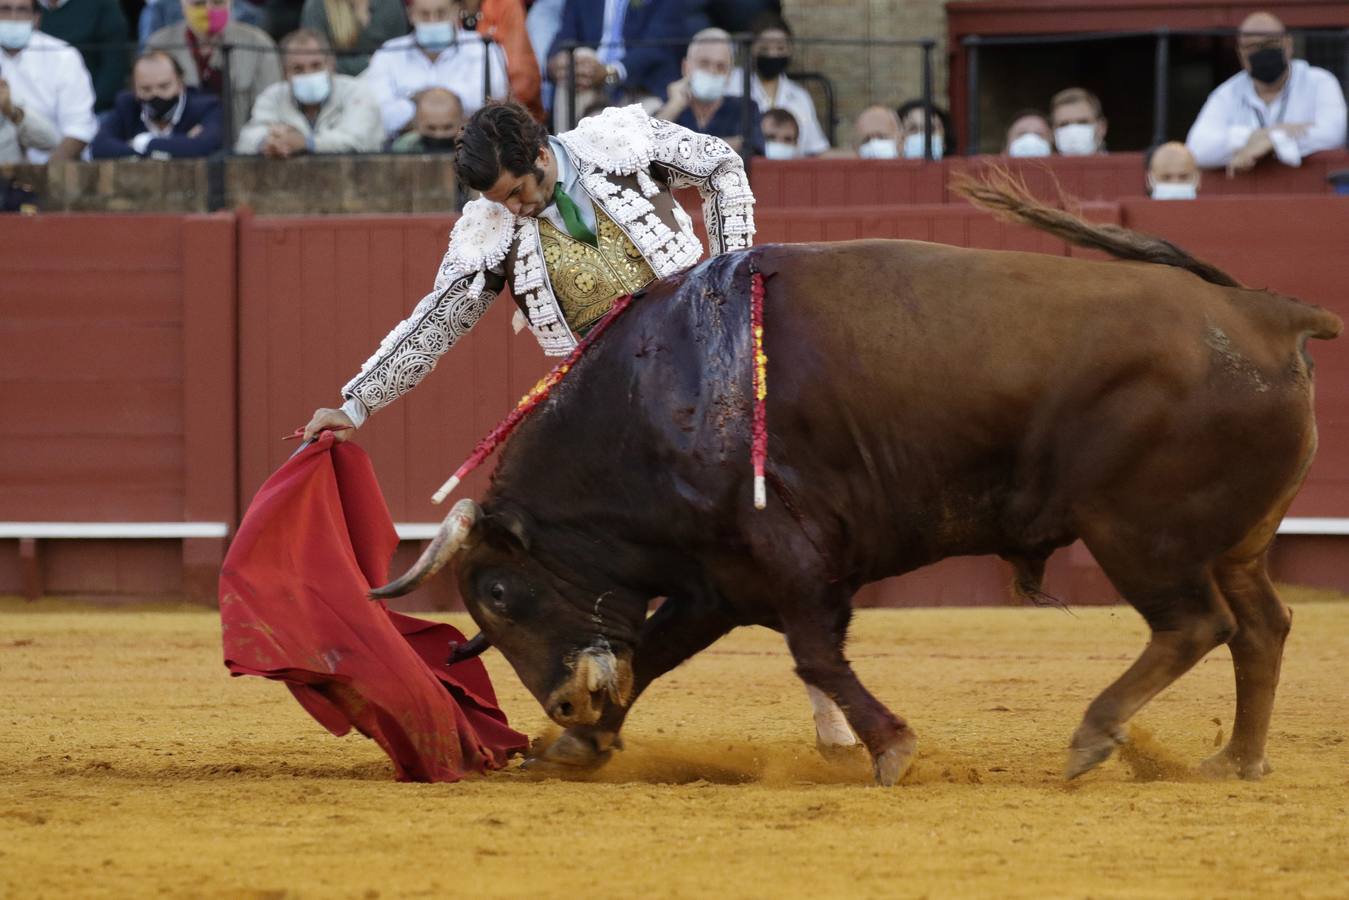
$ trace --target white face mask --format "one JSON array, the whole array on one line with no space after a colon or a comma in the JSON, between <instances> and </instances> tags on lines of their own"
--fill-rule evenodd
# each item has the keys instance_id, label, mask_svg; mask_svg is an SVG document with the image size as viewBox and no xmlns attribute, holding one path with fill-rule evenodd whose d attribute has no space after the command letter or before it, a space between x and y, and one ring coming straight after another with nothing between
<instances>
[{"instance_id":1,"label":"white face mask","mask_svg":"<svg viewBox=\"0 0 1349 900\"><path fill-rule=\"evenodd\" d=\"M866 159L895 159L899 157L899 148L898 143L895 139L881 138L872 138L859 147L858 152L859 157Z\"/></svg>"},{"instance_id":2,"label":"white face mask","mask_svg":"<svg viewBox=\"0 0 1349 900\"><path fill-rule=\"evenodd\" d=\"M415 28L415 39L418 45L433 52L440 51L454 42L455 32L453 23L449 21L441 21L429 23L416 23Z\"/></svg>"},{"instance_id":3,"label":"white face mask","mask_svg":"<svg viewBox=\"0 0 1349 900\"><path fill-rule=\"evenodd\" d=\"M1019 136L1009 144L1007 153L1011 157L1025 158L1046 157L1052 154L1052 146L1047 140L1037 134L1028 132Z\"/></svg>"},{"instance_id":4,"label":"white face mask","mask_svg":"<svg viewBox=\"0 0 1349 900\"><path fill-rule=\"evenodd\" d=\"M34 29L32 21L25 21L3 20L0 24L0 47L10 50L20 50L27 46Z\"/></svg>"},{"instance_id":5,"label":"white face mask","mask_svg":"<svg viewBox=\"0 0 1349 900\"><path fill-rule=\"evenodd\" d=\"M766 142L765 147L765 155L767 159L774 160L793 159L797 157L797 148L795 144L771 140Z\"/></svg>"},{"instance_id":6,"label":"white face mask","mask_svg":"<svg viewBox=\"0 0 1349 900\"><path fill-rule=\"evenodd\" d=\"M690 91L694 98L703 102L713 102L720 99L724 96L728 79L728 75L721 75L702 69L693 69L689 79L689 85Z\"/></svg>"},{"instance_id":7,"label":"white face mask","mask_svg":"<svg viewBox=\"0 0 1349 900\"><path fill-rule=\"evenodd\" d=\"M289 79L296 102L302 105L315 105L322 104L329 96L331 89L331 80L327 71L318 71L293 76Z\"/></svg>"},{"instance_id":8,"label":"white face mask","mask_svg":"<svg viewBox=\"0 0 1349 900\"><path fill-rule=\"evenodd\" d=\"M1197 184L1189 182L1162 182L1152 185L1151 196L1153 200L1193 200L1197 198Z\"/></svg>"},{"instance_id":9,"label":"white face mask","mask_svg":"<svg viewBox=\"0 0 1349 900\"><path fill-rule=\"evenodd\" d=\"M1081 156L1090 155L1097 152L1096 125L1080 123L1061 126L1054 130L1055 144L1060 153L1066 156Z\"/></svg>"},{"instance_id":10,"label":"white face mask","mask_svg":"<svg viewBox=\"0 0 1349 900\"><path fill-rule=\"evenodd\" d=\"M903 156L907 159L924 159L924 135L920 133L915 133L907 136L904 141L903 150ZM942 159L944 148L942 138L933 132L932 136L932 157L933 161Z\"/></svg>"}]
</instances>

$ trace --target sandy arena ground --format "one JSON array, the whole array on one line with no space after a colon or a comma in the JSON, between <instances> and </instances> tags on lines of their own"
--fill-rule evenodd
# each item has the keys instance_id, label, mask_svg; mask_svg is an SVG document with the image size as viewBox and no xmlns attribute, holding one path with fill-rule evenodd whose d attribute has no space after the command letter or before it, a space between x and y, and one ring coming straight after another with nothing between
<instances>
[{"instance_id":1,"label":"sandy arena ground","mask_svg":"<svg viewBox=\"0 0 1349 900\"><path fill-rule=\"evenodd\" d=\"M628 721L626 752L590 783L547 779L512 770L455 784L397 784L376 745L358 736L334 739L308 718L279 683L228 677L220 662L218 620L201 610L94 611L48 603L0 601L0 897L219 896L256 898L449 896L1346 897L1349 882L1349 601L1289 589L1296 616L1269 744L1275 773L1259 783L1202 781L1192 770L1230 727L1235 692L1229 654L1221 648L1144 711L1134 725L1135 765L1115 759L1072 786L1059 778L1066 743L1089 699L1128 665L1144 642L1143 624L1129 608L866 611L860 614L850 652L863 682L915 726L921 741L920 759L902 787L874 788L862 760L830 765L816 755L807 703L778 635L755 629L734 634L654 686ZM496 653L486 660L515 726L537 735L548 723Z\"/></svg>"}]
</instances>

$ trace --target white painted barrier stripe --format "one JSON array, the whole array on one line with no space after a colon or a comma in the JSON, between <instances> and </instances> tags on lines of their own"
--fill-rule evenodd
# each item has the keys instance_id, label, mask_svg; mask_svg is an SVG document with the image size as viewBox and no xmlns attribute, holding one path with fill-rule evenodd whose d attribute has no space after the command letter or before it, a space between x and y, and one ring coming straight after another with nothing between
<instances>
[{"instance_id":1,"label":"white painted barrier stripe","mask_svg":"<svg viewBox=\"0 0 1349 900\"><path fill-rule=\"evenodd\" d=\"M227 537L229 530L227 523L221 522L0 522L0 539L30 538L51 539L153 539L220 538Z\"/></svg>"},{"instance_id":2,"label":"white painted barrier stripe","mask_svg":"<svg viewBox=\"0 0 1349 900\"><path fill-rule=\"evenodd\" d=\"M220 522L0 522L0 539L32 538L51 539L150 539L219 538L229 535L228 524ZM1279 529L1279 534L1302 535L1349 535L1349 518L1315 517L1291 517L1283 520ZM440 522L424 523L395 523L395 529L400 540L429 540L438 532Z\"/></svg>"},{"instance_id":3,"label":"white painted barrier stripe","mask_svg":"<svg viewBox=\"0 0 1349 900\"><path fill-rule=\"evenodd\" d=\"M1316 518L1290 517L1283 520L1278 530L1280 534L1299 535L1349 535L1349 518ZM440 527L439 523L396 523L395 528L400 540L428 540L434 537Z\"/></svg>"}]
</instances>

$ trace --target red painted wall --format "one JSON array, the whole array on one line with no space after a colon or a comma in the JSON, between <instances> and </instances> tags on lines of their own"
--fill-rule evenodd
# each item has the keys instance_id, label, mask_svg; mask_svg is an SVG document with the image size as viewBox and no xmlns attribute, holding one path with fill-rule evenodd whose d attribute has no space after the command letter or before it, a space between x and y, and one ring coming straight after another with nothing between
<instances>
[{"instance_id":1,"label":"red painted wall","mask_svg":"<svg viewBox=\"0 0 1349 900\"><path fill-rule=\"evenodd\" d=\"M0 219L0 399L0 520L173 520L234 522L256 488L294 447L279 438L306 420L315 405L339 403L337 392L387 331L431 286L452 219L420 216L291 218L59 216ZM549 365L529 335L510 332L510 303L500 302L416 392L375 417L359 437L371 454L396 521L429 522L444 514L427 497ZM1347 314L1349 202L1332 196L1251 196L1162 204L1138 198L1088 206L1090 216L1166 236L1254 284L1290 293ZM953 203L785 207L763 192L759 212L760 242L884 237L913 238L961 245L1069 253L1063 243ZM41 559L48 588L55 593L137 595L187 592L210 597L220 541L47 541ZM1294 515L1349 517L1349 340L1316 344L1321 452ZM1002 600L1008 574L995 560L956 560L868 590L862 602L983 602ZM1333 561L1340 543L1322 538L1284 539L1278 556L1282 577L1349 589L1349 574ZM1070 548L1051 562L1048 589L1078 603L1114 596L1081 548ZM20 590L22 571L15 541L0 541L0 593ZM928 173L915 171L900 193L929 191ZM448 602L444 587L414 602L425 605ZM481 492L487 469L470 478L465 493ZM838 197L869 198L862 189ZM407 544L400 565L417 549Z\"/></svg>"}]
</instances>

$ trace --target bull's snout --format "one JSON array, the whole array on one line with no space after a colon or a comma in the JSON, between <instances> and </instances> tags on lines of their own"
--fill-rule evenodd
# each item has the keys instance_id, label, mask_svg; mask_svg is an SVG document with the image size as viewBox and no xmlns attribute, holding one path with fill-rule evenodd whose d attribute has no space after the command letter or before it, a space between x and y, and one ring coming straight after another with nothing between
<instances>
[{"instance_id":1,"label":"bull's snout","mask_svg":"<svg viewBox=\"0 0 1349 900\"><path fill-rule=\"evenodd\" d=\"M553 721L565 727L592 725L598 722L608 703L625 707L631 695L632 677L630 662L626 659L616 659L613 653L607 650L590 649L579 654L572 665L571 677L551 694L544 704L545 711Z\"/></svg>"}]
</instances>

